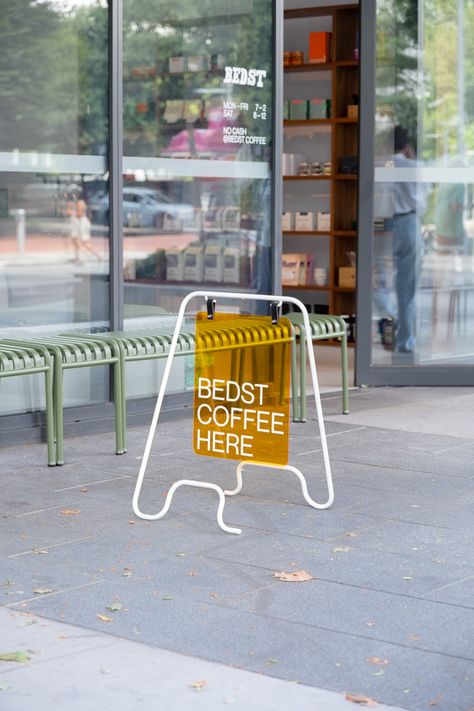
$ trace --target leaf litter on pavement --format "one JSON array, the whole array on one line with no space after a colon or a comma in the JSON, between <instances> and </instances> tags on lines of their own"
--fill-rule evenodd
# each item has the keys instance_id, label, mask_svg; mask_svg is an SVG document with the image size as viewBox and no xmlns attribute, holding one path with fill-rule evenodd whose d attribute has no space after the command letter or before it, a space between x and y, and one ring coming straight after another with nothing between
<instances>
[{"instance_id":1,"label":"leaf litter on pavement","mask_svg":"<svg viewBox=\"0 0 474 711\"><path fill-rule=\"evenodd\" d=\"M273 573L273 577L275 577L284 582L302 582L309 581L315 579L312 575L303 570L287 572L286 571L278 572Z\"/></svg>"}]
</instances>

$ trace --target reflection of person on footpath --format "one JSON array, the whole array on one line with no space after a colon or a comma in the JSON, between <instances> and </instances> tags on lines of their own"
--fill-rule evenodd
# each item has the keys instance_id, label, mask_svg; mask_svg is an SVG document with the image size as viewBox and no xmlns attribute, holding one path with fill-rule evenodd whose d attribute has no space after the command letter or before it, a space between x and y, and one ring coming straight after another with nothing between
<instances>
[{"instance_id":1,"label":"reflection of person on footpath","mask_svg":"<svg viewBox=\"0 0 474 711\"><path fill-rule=\"evenodd\" d=\"M93 254L99 262L102 258L92 247L90 243L91 237L91 223L87 214L87 205L83 193L78 196L74 196L72 201L68 204L67 213L69 218L70 236L74 248L75 256L74 262L81 263L80 254L82 248Z\"/></svg>"},{"instance_id":2,"label":"reflection of person on footpath","mask_svg":"<svg viewBox=\"0 0 474 711\"><path fill-rule=\"evenodd\" d=\"M402 181L393 183L393 250L396 273L395 280L397 303L397 319L395 339L395 349L398 353L413 354L415 347L416 293L419 280L421 256L421 230L420 219L424 209L424 190L415 182ZM410 143L406 129L396 125L394 135L395 152L394 161L395 168L413 168L417 166L414 149Z\"/></svg>"}]
</instances>

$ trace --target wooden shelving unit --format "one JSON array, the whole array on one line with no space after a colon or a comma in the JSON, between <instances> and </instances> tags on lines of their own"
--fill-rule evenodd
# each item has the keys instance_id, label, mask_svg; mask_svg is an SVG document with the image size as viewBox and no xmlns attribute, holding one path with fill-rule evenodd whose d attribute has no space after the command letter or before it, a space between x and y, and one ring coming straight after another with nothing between
<instances>
[{"instance_id":1,"label":"wooden shelving unit","mask_svg":"<svg viewBox=\"0 0 474 711\"><path fill-rule=\"evenodd\" d=\"M303 19L308 39L303 38L298 49L306 51L309 39L309 32L314 30L310 19L315 18L316 32L323 22L332 32L331 61L323 64L303 64L284 67L285 79L290 83L299 81L295 74L315 72L314 83L312 77L303 78L308 94L296 98L312 98L320 96L318 92L322 82L330 82L331 113L328 119L300 120L284 120L284 135L288 141L299 132L300 141L307 140L307 161L318 160L318 141L329 141L332 174L308 176L284 175L284 183L292 194L282 209L294 211L307 209L308 196L304 207L298 207L298 191L306 191L306 197L313 192L309 187L312 181L326 181L329 190L322 189L329 203L327 209L330 213L330 228L326 231L303 231L291 230L283 232L283 253L307 252L313 254L315 265L328 269L328 281L326 286L306 285L284 287L285 293L293 291L305 291L304 300L308 303L310 292L314 293L313 304L320 306L326 303L329 313L351 315L355 313L355 287L339 286L339 267L349 266L347 253L357 253L357 218L358 174L341 173L341 157L358 156L358 118L348 117L348 106L355 103L354 96L359 96L359 62L357 58L357 44L359 33L359 5L341 5L294 9L285 11L285 32L291 32L291 20L300 21L298 26L300 38ZM296 249L294 243L304 244L304 248ZM321 301L323 292L325 301Z\"/></svg>"}]
</instances>

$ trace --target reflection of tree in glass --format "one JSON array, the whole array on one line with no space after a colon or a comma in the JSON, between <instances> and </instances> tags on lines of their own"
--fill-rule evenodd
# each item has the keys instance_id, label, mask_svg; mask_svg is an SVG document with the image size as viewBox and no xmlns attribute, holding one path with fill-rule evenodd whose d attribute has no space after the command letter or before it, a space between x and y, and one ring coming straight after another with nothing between
<instances>
[{"instance_id":1,"label":"reflection of tree in glass","mask_svg":"<svg viewBox=\"0 0 474 711\"><path fill-rule=\"evenodd\" d=\"M59 153L104 154L107 140L107 10L98 3L61 12L57 3L39 2L32 0L16 0L10 3L3 3L0 15L0 110L2 130L0 134L0 150L8 151L15 149Z\"/></svg>"},{"instance_id":2,"label":"reflection of tree in glass","mask_svg":"<svg viewBox=\"0 0 474 711\"><path fill-rule=\"evenodd\" d=\"M124 0L124 148L126 154L159 156L168 145L173 134L185 128L185 120L167 125L164 114L167 101L198 101L221 106L224 98L249 102L249 110L245 122L250 134L263 135L271 124L271 80L262 89L234 86L224 87L222 69L208 66L209 58L214 57L217 63L266 69L269 79L271 74L272 21L270 0L242 0L237 4L227 0L177 0L171 4L168 0ZM169 74L169 61L170 57L193 56L205 57L206 66L203 71ZM252 102L265 103L268 109L266 122L252 117ZM201 116L191 123L196 128L207 128L207 110L201 102Z\"/></svg>"}]
</instances>

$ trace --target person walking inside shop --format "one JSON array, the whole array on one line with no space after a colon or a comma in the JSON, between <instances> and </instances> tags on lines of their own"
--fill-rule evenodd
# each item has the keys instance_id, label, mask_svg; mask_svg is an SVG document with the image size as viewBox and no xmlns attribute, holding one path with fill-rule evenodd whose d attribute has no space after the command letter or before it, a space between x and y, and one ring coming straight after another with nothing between
<instances>
[{"instance_id":1,"label":"person walking inside shop","mask_svg":"<svg viewBox=\"0 0 474 711\"><path fill-rule=\"evenodd\" d=\"M91 223L87 213L87 205L84 194L82 193L78 195L74 195L72 200L68 204L67 209L67 213L69 220L70 237L73 245L75 256L74 260L76 264L81 264L81 250L85 250L93 255L99 262L102 259L100 254L94 250L90 243L91 241Z\"/></svg>"},{"instance_id":2,"label":"person walking inside shop","mask_svg":"<svg viewBox=\"0 0 474 711\"><path fill-rule=\"evenodd\" d=\"M393 183L393 250L396 273L395 278L395 288L397 300L397 319L394 349L399 354L414 354L415 346L416 296L419 280L421 261L421 216L424 210L424 190L414 181L402 181ZM414 168L418 165L414 149L405 128L397 124L394 133L394 168Z\"/></svg>"}]
</instances>

